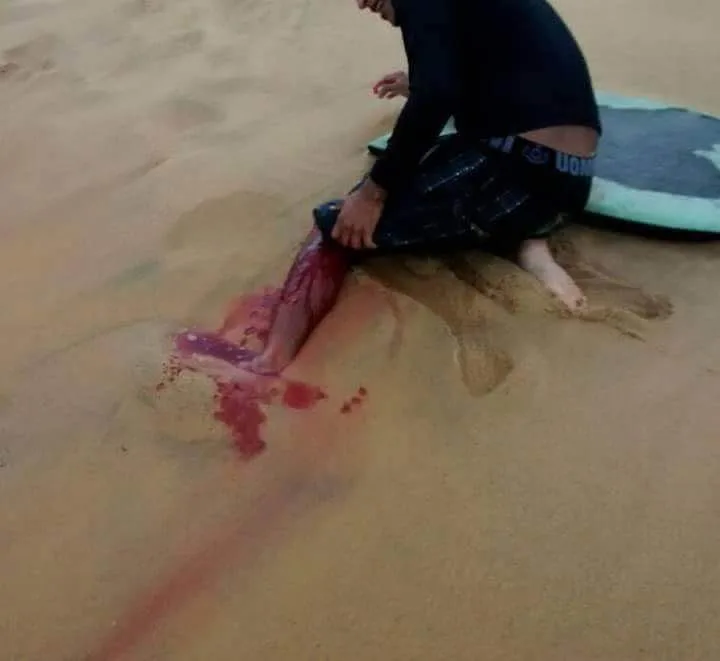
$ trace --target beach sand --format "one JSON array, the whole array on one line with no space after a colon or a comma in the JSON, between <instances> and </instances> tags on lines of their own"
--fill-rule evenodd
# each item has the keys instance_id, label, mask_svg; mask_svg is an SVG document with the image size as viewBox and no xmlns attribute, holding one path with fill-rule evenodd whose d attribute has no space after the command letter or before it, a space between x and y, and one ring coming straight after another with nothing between
<instances>
[{"instance_id":1,"label":"beach sand","mask_svg":"<svg viewBox=\"0 0 720 661\"><path fill-rule=\"evenodd\" d=\"M716 404L720 383L719 245L660 242L573 227L558 238L555 249L590 294L593 320L565 319L531 280L506 263L470 253L441 263L418 259L380 260L352 274L338 304L290 370L290 377L322 387L327 396L309 411L271 405L262 434L267 448L252 461L241 459L222 424L214 419L212 382L185 375L156 393L169 334L189 324L216 328L232 300L279 282L310 225L312 206L349 188L367 165L365 142L390 127L399 105L375 101L369 90L378 77L403 65L401 45L393 30L356 11L351 0L63 0L6 0L0 10L0 433L0 657L5 661L292 661L330 659L460 661L714 661L719 658L720 450ZM718 4L717 0L558 0L558 6L584 45L598 89L675 101L720 114Z\"/></svg>"}]
</instances>

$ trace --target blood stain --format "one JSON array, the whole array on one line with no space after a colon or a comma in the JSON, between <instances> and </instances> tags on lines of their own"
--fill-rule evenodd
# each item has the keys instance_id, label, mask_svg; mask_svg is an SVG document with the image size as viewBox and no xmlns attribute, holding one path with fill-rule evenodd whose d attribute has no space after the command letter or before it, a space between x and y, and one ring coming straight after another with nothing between
<instances>
[{"instance_id":1,"label":"blood stain","mask_svg":"<svg viewBox=\"0 0 720 661\"><path fill-rule=\"evenodd\" d=\"M158 392L176 380L184 370L199 371L191 359L197 357L212 358L233 368L243 367L243 363L233 363L233 359L260 355L272 339L291 349L286 355L292 360L309 334L332 307L349 267L347 257L335 248L322 247L312 235L296 259L279 294L266 291L241 298L233 306L217 333L181 333L176 337L175 351L164 366L163 380L157 385ZM215 538L129 611L110 636L93 652L86 657L90 661L116 661L149 635L161 620L184 601L188 600L214 576L218 568L245 548L245 542L258 536L269 519L281 512L293 491L286 488L276 495L270 495L263 506L257 509L250 521ZM235 446L242 457L250 459L261 453L266 445L260 434L268 417L262 407L278 401L290 408L308 408L327 398L327 394L317 386L297 381L289 381L277 373L271 378L255 375L249 370L245 379L235 381L208 374L215 382L215 418L230 429ZM250 339L258 342L259 347L254 353L246 347ZM286 323L277 323L283 305ZM345 403L343 412L351 412L350 403ZM299 265L306 267L298 278ZM366 395L365 388L360 388L357 394Z\"/></svg>"},{"instance_id":2,"label":"blood stain","mask_svg":"<svg viewBox=\"0 0 720 661\"><path fill-rule=\"evenodd\" d=\"M194 330L183 331L175 337L175 350L165 367L163 380L157 387L158 392L177 379L183 370L202 371L192 359L209 359L216 365L225 365L228 371L241 370L247 377L239 380L207 373L215 382L215 419L227 426L240 457L251 459L263 452L266 446L261 434L268 417L263 408L276 403L293 410L308 410L329 397L320 387L303 382L284 379L281 373L294 359L311 333L333 307L350 266L348 254L336 246L324 244L318 232L312 232L296 257L280 290L268 289L236 299L219 329L213 332ZM257 369L264 364L273 365L273 370ZM274 385L267 387L268 379L272 379Z\"/></svg>"},{"instance_id":3,"label":"blood stain","mask_svg":"<svg viewBox=\"0 0 720 661\"><path fill-rule=\"evenodd\" d=\"M340 410L340 412L344 414L348 414L361 405L364 401L367 395L367 389L364 387L359 387L356 395L355 395L349 400L344 402Z\"/></svg>"},{"instance_id":4,"label":"blood stain","mask_svg":"<svg viewBox=\"0 0 720 661\"><path fill-rule=\"evenodd\" d=\"M261 436L261 429L267 420L267 416L260 406L260 398L257 393L243 384L218 382L215 398L216 410L214 415L215 419L224 424L230 431L235 448L243 459L253 459L265 450L266 445Z\"/></svg>"},{"instance_id":5,"label":"blood stain","mask_svg":"<svg viewBox=\"0 0 720 661\"><path fill-rule=\"evenodd\" d=\"M327 398L326 393L319 388L300 382L287 382L285 391L283 395L283 403L286 407L297 410L303 410L311 408L319 402Z\"/></svg>"}]
</instances>

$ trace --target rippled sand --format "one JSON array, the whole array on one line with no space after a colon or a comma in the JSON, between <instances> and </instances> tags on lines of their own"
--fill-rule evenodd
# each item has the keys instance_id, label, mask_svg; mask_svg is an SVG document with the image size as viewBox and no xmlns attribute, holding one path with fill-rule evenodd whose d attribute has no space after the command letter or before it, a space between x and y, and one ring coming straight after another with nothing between
<instances>
[{"instance_id":1,"label":"rippled sand","mask_svg":"<svg viewBox=\"0 0 720 661\"><path fill-rule=\"evenodd\" d=\"M594 308L588 319L566 319L534 283L506 262L468 253L445 260L379 260L353 274L335 310L312 339L287 377L321 388L325 396L312 410L270 405L263 430L266 452L243 461L214 412L212 382L187 374L157 393L169 333L189 325L216 328L236 298L278 284L308 229L312 206L347 189L366 165L365 142L390 127L397 105L375 102L369 89L377 77L402 65L400 44L391 30L356 12L350 0L46 0L6 0L0 11L0 503L0 657L9 661L289 661L329 659L453 661L714 661L719 657L720 458L716 404L720 390L720 313L717 305L720 247L711 244L679 245L572 228L556 241L556 252L587 290ZM599 89L667 98L720 114L718 4L715 0L557 0L587 50Z\"/></svg>"}]
</instances>

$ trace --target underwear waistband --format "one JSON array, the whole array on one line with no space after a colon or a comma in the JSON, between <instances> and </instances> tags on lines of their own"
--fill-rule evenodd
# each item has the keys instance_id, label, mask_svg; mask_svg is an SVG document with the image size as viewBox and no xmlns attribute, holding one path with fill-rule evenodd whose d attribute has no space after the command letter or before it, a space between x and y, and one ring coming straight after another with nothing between
<instances>
[{"instance_id":1,"label":"underwear waistband","mask_svg":"<svg viewBox=\"0 0 720 661\"><path fill-rule=\"evenodd\" d=\"M519 136L507 136L496 138L490 138L483 141L490 149L518 158L531 166L552 170L564 175L585 178L593 178L595 168L595 157L582 157L555 150L555 149L536 143Z\"/></svg>"}]
</instances>

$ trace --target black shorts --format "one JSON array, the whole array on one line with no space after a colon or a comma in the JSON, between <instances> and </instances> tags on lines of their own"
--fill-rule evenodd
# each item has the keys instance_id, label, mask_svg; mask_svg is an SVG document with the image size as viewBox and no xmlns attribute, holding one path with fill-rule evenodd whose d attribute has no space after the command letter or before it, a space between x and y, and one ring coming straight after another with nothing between
<instances>
[{"instance_id":1,"label":"black shorts","mask_svg":"<svg viewBox=\"0 0 720 661\"><path fill-rule=\"evenodd\" d=\"M594 159L583 159L556 151L518 137L502 138L470 143L456 134L441 139L420 164L417 177L407 187L388 197L373 239L380 251L483 248L511 249L525 239L546 237L561 226L566 215L583 211L589 197ZM314 210L315 224L328 241L341 205L335 199Z\"/></svg>"}]
</instances>

